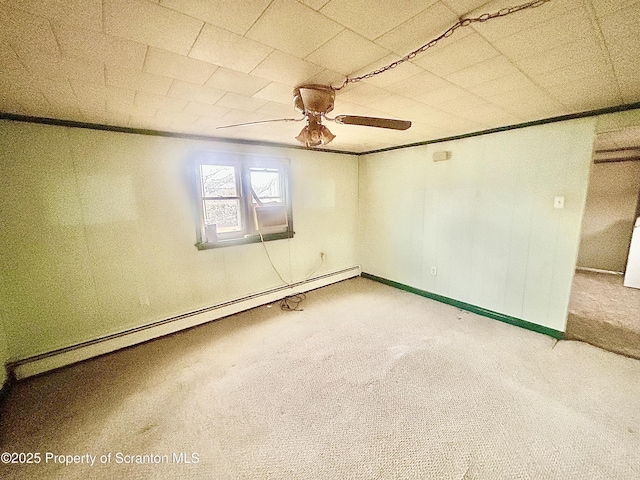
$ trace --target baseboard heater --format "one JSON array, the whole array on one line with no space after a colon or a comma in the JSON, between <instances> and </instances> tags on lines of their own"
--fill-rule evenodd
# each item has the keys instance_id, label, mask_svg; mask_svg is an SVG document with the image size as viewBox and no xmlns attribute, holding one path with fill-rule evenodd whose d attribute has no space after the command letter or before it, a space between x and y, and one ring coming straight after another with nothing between
<instances>
[{"instance_id":1,"label":"baseboard heater","mask_svg":"<svg viewBox=\"0 0 640 480\"><path fill-rule=\"evenodd\" d=\"M347 268L268 290L177 316L161 320L145 325L27 358L9 364L8 368L14 378L18 380L37 375L62 367L144 342L189 328L206 323L256 307L277 301L288 296L309 291L360 275L361 271L359 265Z\"/></svg>"}]
</instances>

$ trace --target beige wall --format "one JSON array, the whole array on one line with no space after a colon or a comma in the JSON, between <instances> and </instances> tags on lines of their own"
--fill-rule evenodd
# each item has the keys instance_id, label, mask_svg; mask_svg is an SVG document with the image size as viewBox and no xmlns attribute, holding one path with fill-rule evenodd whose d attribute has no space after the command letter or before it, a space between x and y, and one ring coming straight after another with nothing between
<instances>
[{"instance_id":1,"label":"beige wall","mask_svg":"<svg viewBox=\"0 0 640 480\"><path fill-rule=\"evenodd\" d=\"M582 226L581 241L577 266L619 272L624 272L626 265L640 187L640 161L630 162L602 163L593 165L588 189L586 205Z\"/></svg>"},{"instance_id":2,"label":"beige wall","mask_svg":"<svg viewBox=\"0 0 640 480\"><path fill-rule=\"evenodd\" d=\"M594 136L595 119L583 119L514 130L488 135L363 156L360 161L360 257L363 271L414 287L564 332L570 291L576 260ZM452 159L442 162L432 162L433 152L442 150L451 151ZM565 196L565 209L553 209L554 196ZM437 267L437 277L430 274L431 267Z\"/></svg>"},{"instance_id":3,"label":"beige wall","mask_svg":"<svg viewBox=\"0 0 640 480\"><path fill-rule=\"evenodd\" d=\"M317 275L356 265L358 164L354 156L207 142L1 121L0 126L0 175L3 183L0 195L3 223L0 239L1 262L0 307L12 361L82 342L269 289L282 284L268 262L260 243L202 251L196 249L195 205L187 171L191 151L204 149L274 155L291 158L293 211L295 238L270 242L266 246L285 279L302 280L318 266L321 251L327 253L325 262Z\"/></svg>"}]
</instances>

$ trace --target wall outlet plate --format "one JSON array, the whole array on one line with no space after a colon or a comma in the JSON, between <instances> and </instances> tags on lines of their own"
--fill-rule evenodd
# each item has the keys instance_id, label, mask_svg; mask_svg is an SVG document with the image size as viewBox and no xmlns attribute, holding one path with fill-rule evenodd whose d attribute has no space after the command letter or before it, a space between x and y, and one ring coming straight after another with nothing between
<instances>
[{"instance_id":1,"label":"wall outlet plate","mask_svg":"<svg viewBox=\"0 0 640 480\"><path fill-rule=\"evenodd\" d=\"M565 197L563 196L557 196L555 197L554 198L554 208L557 209L563 209L564 207L564 203Z\"/></svg>"},{"instance_id":2,"label":"wall outlet plate","mask_svg":"<svg viewBox=\"0 0 640 480\"><path fill-rule=\"evenodd\" d=\"M431 267L431 275L433 276L437 276L437 269L434 265L434 267Z\"/></svg>"}]
</instances>

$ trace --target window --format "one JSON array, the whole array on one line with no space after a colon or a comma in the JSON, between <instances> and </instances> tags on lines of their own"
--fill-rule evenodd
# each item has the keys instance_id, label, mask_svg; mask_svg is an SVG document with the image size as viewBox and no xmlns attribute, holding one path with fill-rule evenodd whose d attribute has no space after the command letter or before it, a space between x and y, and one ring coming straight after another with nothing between
<instances>
[{"instance_id":1,"label":"window","mask_svg":"<svg viewBox=\"0 0 640 480\"><path fill-rule=\"evenodd\" d=\"M227 154L223 156L203 153L196 158L194 168L197 182L199 227L197 248L203 249L261 241L261 237L265 241L293 237L291 202L289 196L289 162L285 159L262 157L247 157Z\"/></svg>"}]
</instances>

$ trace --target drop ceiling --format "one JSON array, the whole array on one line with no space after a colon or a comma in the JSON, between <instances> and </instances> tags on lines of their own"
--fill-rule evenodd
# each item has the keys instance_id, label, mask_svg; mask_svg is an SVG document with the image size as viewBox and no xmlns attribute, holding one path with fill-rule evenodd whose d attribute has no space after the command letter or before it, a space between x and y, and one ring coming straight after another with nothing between
<instances>
[{"instance_id":1,"label":"drop ceiling","mask_svg":"<svg viewBox=\"0 0 640 480\"><path fill-rule=\"evenodd\" d=\"M220 125L300 116L292 107L292 88L305 83L340 85L346 77L362 74L392 62L437 36L463 16L475 16L517 4L524 0L244 0L0 0L0 112L13 114L116 126L295 145L302 123L272 123L217 131ZM335 150L361 152L430 140L565 115L640 102L640 0L552 0L542 6L458 30L435 47L388 72L348 86L337 93L335 113L408 119L414 123L406 132L326 123L337 138L328 146Z\"/></svg>"}]
</instances>

